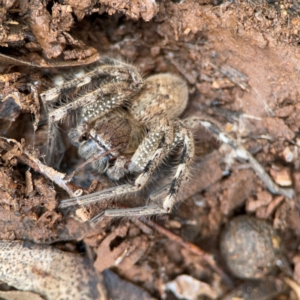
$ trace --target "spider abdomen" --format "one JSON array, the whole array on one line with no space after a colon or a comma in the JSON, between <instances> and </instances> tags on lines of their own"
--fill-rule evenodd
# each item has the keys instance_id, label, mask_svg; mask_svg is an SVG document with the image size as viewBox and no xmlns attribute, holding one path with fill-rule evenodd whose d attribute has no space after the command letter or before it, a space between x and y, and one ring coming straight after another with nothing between
<instances>
[{"instance_id":1,"label":"spider abdomen","mask_svg":"<svg viewBox=\"0 0 300 300\"><path fill-rule=\"evenodd\" d=\"M148 77L145 81L142 89L140 93L131 100L132 104L130 110L132 115L138 120L143 123L151 123L153 119L160 118L163 116L171 120L175 119L185 110L188 100L188 88L186 82L178 76L167 73L163 74L159 74Z\"/></svg>"}]
</instances>

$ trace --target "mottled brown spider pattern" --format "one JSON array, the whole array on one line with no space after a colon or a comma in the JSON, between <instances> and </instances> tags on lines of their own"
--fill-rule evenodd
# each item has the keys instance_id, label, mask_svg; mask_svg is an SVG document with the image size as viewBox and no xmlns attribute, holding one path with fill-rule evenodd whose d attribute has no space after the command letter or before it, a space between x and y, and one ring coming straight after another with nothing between
<instances>
[{"instance_id":1,"label":"mottled brown spider pattern","mask_svg":"<svg viewBox=\"0 0 300 300\"><path fill-rule=\"evenodd\" d=\"M186 107L188 99L188 88L186 82L178 76L167 73L154 75L143 79L135 67L117 60L105 58L86 69L79 69L72 74L56 77L54 81L54 87L41 94L41 98L48 111L48 162L52 164L57 123L72 112L77 112L77 125L68 132L71 143L77 147L79 155L86 160L95 158L92 163L93 168L101 174L105 173L114 181L121 179L128 174L134 177L133 183L122 184L99 192L62 201L60 207L63 208L78 204L86 205L95 202L118 198L142 190L153 176L155 172L162 163L170 158L170 153L179 153L173 176L168 184L155 191L155 204L150 198L144 206L135 208L107 210L100 215L95 217L94 222L103 216L140 216L169 213L178 201L178 194L183 185L188 182L189 178L191 163L194 157L194 138L191 130L195 125L200 124L208 129L219 139L223 142L230 145L240 156L248 160L254 159L246 150L221 131L219 127L208 121L194 117L182 120L178 118Z\"/></svg>"}]
</instances>

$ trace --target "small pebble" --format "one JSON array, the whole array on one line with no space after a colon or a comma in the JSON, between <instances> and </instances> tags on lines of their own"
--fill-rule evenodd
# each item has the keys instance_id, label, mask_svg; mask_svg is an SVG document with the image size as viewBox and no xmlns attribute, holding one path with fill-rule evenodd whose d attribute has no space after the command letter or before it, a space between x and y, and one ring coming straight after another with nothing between
<instances>
[{"instance_id":1,"label":"small pebble","mask_svg":"<svg viewBox=\"0 0 300 300\"><path fill-rule=\"evenodd\" d=\"M232 219L226 226L221 235L220 250L225 261L232 274L241 279L255 279L262 278L276 268L276 263L280 254L281 242L280 238L271 225L263 220L256 219L256 218L243 215Z\"/></svg>"}]
</instances>

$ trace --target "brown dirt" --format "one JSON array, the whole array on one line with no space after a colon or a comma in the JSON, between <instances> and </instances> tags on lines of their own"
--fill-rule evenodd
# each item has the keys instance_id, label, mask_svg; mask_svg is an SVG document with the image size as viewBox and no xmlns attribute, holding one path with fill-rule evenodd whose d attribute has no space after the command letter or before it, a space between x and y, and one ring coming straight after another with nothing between
<instances>
[{"instance_id":1,"label":"brown dirt","mask_svg":"<svg viewBox=\"0 0 300 300\"><path fill-rule=\"evenodd\" d=\"M167 289L167 284L182 274L189 275L205 286L206 294L190 295L190 299L209 299L243 297L247 299L299 299L300 270L299 247L300 238L299 195L300 190L299 139L300 52L300 7L297 1L281 0L277 2L260 0L251 1L239 0L232 2L186 0L182 1L122 0L103 0L27 1L10 0L0 7L0 87L0 136L19 141L0 139L0 238L4 240L29 240L35 243L53 244L67 252L80 252L95 261L94 266L98 273L109 267L116 274L103 272L108 294L113 299L142 299L141 292L145 299L180 299ZM45 141L45 127L43 107L39 103L38 94L49 86L52 76L75 66L88 64L97 60L102 55L107 55L134 63L145 76L162 72L180 74L189 83L190 101L183 117L204 114L216 120L250 152L279 185L294 188L295 196L292 200L280 195L272 195L245 161L233 162L227 147L221 145L203 128L195 133L197 141L197 157L194 163L191 182L181 194L182 202L170 216L155 219L160 225L149 220L105 220L95 227L83 222L107 207L113 208L121 205L115 202L62 212L57 208L59 201L69 196L48 178L55 178L58 185L63 174L39 164L38 158L43 162L43 145ZM280 267L256 284L241 280L231 274L219 250L219 238L222 229L232 217L245 214L268 221L281 235ZM76 190L80 187L91 192L105 188L110 182L86 169L77 173L76 180L67 184L65 189ZM62 160L60 172L70 173L81 163L72 149L67 148L69 155ZM122 205L135 206L144 201L143 194L123 201ZM1 281L6 282L6 277L0 271ZM293 279L292 283L284 277Z\"/></svg>"}]
</instances>

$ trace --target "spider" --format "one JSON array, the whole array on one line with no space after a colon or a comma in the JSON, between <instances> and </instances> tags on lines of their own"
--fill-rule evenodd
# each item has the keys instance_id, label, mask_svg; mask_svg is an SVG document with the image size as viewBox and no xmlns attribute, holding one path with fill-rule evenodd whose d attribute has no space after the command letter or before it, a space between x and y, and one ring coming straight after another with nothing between
<instances>
[{"instance_id":1,"label":"spider","mask_svg":"<svg viewBox=\"0 0 300 300\"><path fill-rule=\"evenodd\" d=\"M167 73L150 76L144 80L135 67L121 61L105 58L84 70L80 69L71 75L58 77L54 81L55 86L40 95L48 111L48 162L52 161L56 130L56 124L73 111L77 112L78 119L75 127L70 130L68 135L72 144L78 148L78 154L86 160L94 159L91 166L101 174L105 173L113 180L118 181L130 173L135 178L133 183L122 184L99 192L62 201L59 207L64 208L78 204L86 205L95 202L111 199L138 192L144 188L160 165L176 150L179 156L175 172L169 184L164 186L154 193L143 207L123 209L108 209L90 221L98 222L103 216L117 217L128 216L143 216L169 213L177 202L180 189L188 180L192 161L194 157L194 140L192 130L199 123L207 128L223 142L229 145L247 159L253 158L247 151L219 130L217 126L205 120L194 117L182 120L178 118L186 107L188 99L188 88L186 82L178 76ZM54 107L53 103L59 103L58 107Z\"/></svg>"}]
</instances>

